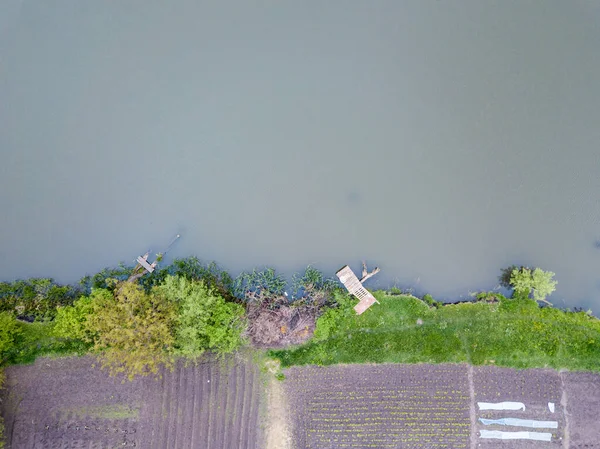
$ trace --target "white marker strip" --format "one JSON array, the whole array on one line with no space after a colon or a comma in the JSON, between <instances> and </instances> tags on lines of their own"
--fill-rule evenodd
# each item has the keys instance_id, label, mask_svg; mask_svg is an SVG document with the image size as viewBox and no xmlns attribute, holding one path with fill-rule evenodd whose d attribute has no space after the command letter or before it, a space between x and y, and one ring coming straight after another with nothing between
<instances>
[{"instance_id":1,"label":"white marker strip","mask_svg":"<svg viewBox=\"0 0 600 449\"><path fill-rule=\"evenodd\" d=\"M479 411L480 410L525 410L525 405L521 402L504 402L496 403L478 402Z\"/></svg>"},{"instance_id":2,"label":"white marker strip","mask_svg":"<svg viewBox=\"0 0 600 449\"><path fill-rule=\"evenodd\" d=\"M496 425L516 426L534 428L558 428L558 421L544 421L513 418L489 419L479 418L480 422L485 425L491 425L498 424Z\"/></svg>"},{"instance_id":3,"label":"white marker strip","mask_svg":"<svg viewBox=\"0 0 600 449\"><path fill-rule=\"evenodd\" d=\"M552 433L536 432L529 432L527 431L515 432L493 431L485 430L480 430L480 437L485 438L507 440L522 439L542 441L551 441Z\"/></svg>"}]
</instances>

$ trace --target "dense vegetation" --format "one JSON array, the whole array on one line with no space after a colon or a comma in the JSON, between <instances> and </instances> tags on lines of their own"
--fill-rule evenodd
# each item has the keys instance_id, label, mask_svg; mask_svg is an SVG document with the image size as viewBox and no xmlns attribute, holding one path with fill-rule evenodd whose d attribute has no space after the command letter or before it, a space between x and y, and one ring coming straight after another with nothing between
<instances>
[{"instance_id":1,"label":"dense vegetation","mask_svg":"<svg viewBox=\"0 0 600 449\"><path fill-rule=\"evenodd\" d=\"M278 312L292 308L284 291L286 280L270 268L244 273L234 280L214 263L203 264L196 258L176 259L173 264L142 276L135 268L122 265L114 269L105 269L95 275L84 277L77 286L60 286L51 279L33 279L0 284L0 365L31 362L38 356L95 353L111 374L122 373L130 377L158 372L160 365L171 366L177 356L195 360L206 351L221 354L232 352L270 326L278 339L282 334L280 316L290 320L294 314ZM294 276L291 287L296 299L295 308L312 308L314 318L326 304L334 283L309 266L303 275ZM261 318L262 326L248 326L246 308L252 309L252 317Z\"/></svg>"},{"instance_id":2,"label":"dense vegetation","mask_svg":"<svg viewBox=\"0 0 600 449\"><path fill-rule=\"evenodd\" d=\"M39 355L95 353L112 374L123 373L130 377L158 372L160 365L170 366L177 357L196 359L206 351L221 354L231 352L249 342L261 347L278 347L305 342L315 332L306 345L271 351L284 365L377 362L451 362L490 363L518 367L546 366L579 369L600 369L600 321L584 313L574 313L537 305L537 301L547 302L546 298L555 288L554 273L514 266L504 269L499 280L514 293L510 299L496 293L481 293L474 302L443 306L427 294L421 300L411 296L377 292L380 303L358 317L352 308L356 300L348 296L338 283L309 266L304 273L293 277L291 285L272 269L243 273L234 279L214 263L203 264L196 258L178 259L172 264L144 276L134 276L134 267L120 266L83 278L78 286L60 286L48 278L0 284L0 365L29 362Z\"/></svg>"},{"instance_id":3,"label":"dense vegetation","mask_svg":"<svg viewBox=\"0 0 600 449\"><path fill-rule=\"evenodd\" d=\"M535 300L524 298L506 298L500 294L480 295L479 301L440 306L437 302L431 305L413 296L396 296L377 291L376 296L380 303L361 316L354 316L352 308L354 302L340 299L338 308L326 311L318 320L313 340L306 345L286 350L271 351L272 355L280 359L283 366L302 364L369 363L419 363L466 362L474 364L493 364L518 368L545 367L600 371L600 321L584 312L569 312L550 307L539 307Z\"/></svg>"},{"instance_id":4,"label":"dense vegetation","mask_svg":"<svg viewBox=\"0 0 600 449\"><path fill-rule=\"evenodd\" d=\"M111 374L122 373L130 378L157 372L161 365L171 366L177 356L195 360L207 351L218 354L230 353L246 343L273 348L269 353L287 366L296 364L458 362L516 367L549 367L600 371L600 321L589 313L564 311L551 307L546 298L555 290L554 273L512 265L501 272L500 283L513 291L511 299L494 292L477 294L473 302L444 305L427 295L420 299L396 290L374 293L380 302L358 317L353 310L356 300L348 296L339 283L309 266L304 273L293 276L291 285L273 269L245 272L234 279L214 263L203 264L196 258L187 258L145 275L139 268L122 266L85 277L75 286L62 286L49 279L34 279L0 283L0 365L32 362L39 355L53 355L95 353ZM3 428L0 420L0 448Z\"/></svg>"}]
</instances>

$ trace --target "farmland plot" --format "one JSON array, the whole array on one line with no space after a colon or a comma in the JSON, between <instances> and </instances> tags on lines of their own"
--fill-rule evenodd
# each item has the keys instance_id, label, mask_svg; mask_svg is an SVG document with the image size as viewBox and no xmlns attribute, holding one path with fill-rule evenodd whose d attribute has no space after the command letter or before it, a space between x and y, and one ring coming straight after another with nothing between
<instances>
[{"instance_id":1,"label":"farmland plot","mask_svg":"<svg viewBox=\"0 0 600 449\"><path fill-rule=\"evenodd\" d=\"M313 367L294 367L287 370L285 383L294 418L293 432L296 449L355 448L440 448L457 449L470 447L470 398L467 367L462 365L351 365L347 366Z\"/></svg>"},{"instance_id":2,"label":"farmland plot","mask_svg":"<svg viewBox=\"0 0 600 449\"><path fill-rule=\"evenodd\" d=\"M564 387L564 397L567 402L567 407L570 433L569 438L569 449L600 448L600 375L593 373L561 373Z\"/></svg>"},{"instance_id":3,"label":"farmland plot","mask_svg":"<svg viewBox=\"0 0 600 449\"><path fill-rule=\"evenodd\" d=\"M32 366L15 366L7 368L8 388L3 394L1 411L5 418L9 449L52 448L83 448L98 449L122 447L159 448L255 449L261 447L259 428L259 403L262 385L258 378L259 373L255 365L239 358L233 358L223 364L213 361L187 366L179 363L172 372L164 371L161 379L145 378L131 382L109 377L105 371L93 366L94 360L90 357L82 358L40 359Z\"/></svg>"},{"instance_id":4,"label":"farmland plot","mask_svg":"<svg viewBox=\"0 0 600 449\"><path fill-rule=\"evenodd\" d=\"M293 412L292 432L297 449L337 448L457 448L508 449L567 448L571 449L600 448L600 375L591 373L573 373L542 369L519 370L488 366L470 367L465 365L339 365L326 367L303 366L291 368L285 371L287 379L284 383ZM481 439L481 430L509 432L534 432L550 434L551 441ZM556 423L556 427L533 428L517 425L483 424L479 418L494 420L512 418ZM525 410L479 410L477 402L499 403L504 401L524 403Z\"/></svg>"},{"instance_id":5,"label":"farmland plot","mask_svg":"<svg viewBox=\"0 0 600 449\"><path fill-rule=\"evenodd\" d=\"M508 432L521 431L530 431L548 433L552 434L551 441L511 440L481 440L477 437L482 446L488 449L509 449L562 448L565 435L565 419L564 410L561 404L562 394L562 383L560 375L557 371L540 369L519 370L487 366L482 367L473 367L474 398L476 402L498 402L509 401L522 402L525 406L525 410L511 411L477 411L476 436L482 430L496 430ZM505 418L512 417L523 419L542 421L554 421L558 422L558 428L526 428L510 426L490 425L482 425L478 418L491 419ZM553 413L549 408L547 403L553 403L555 408Z\"/></svg>"}]
</instances>

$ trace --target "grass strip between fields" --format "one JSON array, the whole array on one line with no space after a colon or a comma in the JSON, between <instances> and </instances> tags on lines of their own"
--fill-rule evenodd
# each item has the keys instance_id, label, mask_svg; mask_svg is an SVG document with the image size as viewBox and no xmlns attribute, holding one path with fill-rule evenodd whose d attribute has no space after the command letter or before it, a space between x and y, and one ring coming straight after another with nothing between
<instances>
[{"instance_id":1,"label":"grass strip between fields","mask_svg":"<svg viewBox=\"0 0 600 449\"><path fill-rule=\"evenodd\" d=\"M314 339L304 345L286 350L270 350L270 355L279 359L284 367L307 364L327 365L341 363L470 363L476 365L489 364L518 368L550 367L560 369L600 371L600 320L581 312L575 313L549 307L540 308L534 300L506 299L494 303L482 302L451 304L435 308L412 296L390 296L377 291L375 295L381 304L375 305L358 317L347 305L326 312L318 321Z\"/></svg>"}]
</instances>

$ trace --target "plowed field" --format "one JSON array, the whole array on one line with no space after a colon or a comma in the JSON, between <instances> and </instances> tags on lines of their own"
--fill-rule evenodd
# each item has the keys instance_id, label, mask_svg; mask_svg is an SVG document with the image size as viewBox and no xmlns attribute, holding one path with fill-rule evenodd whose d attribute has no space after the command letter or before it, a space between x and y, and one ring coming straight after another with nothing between
<instances>
[{"instance_id":1,"label":"plowed field","mask_svg":"<svg viewBox=\"0 0 600 449\"><path fill-rule=\"evenodd\" d=\"M296 449L383 448L428 449L484 448L488 449L581 448L600 448L600 375L585 373L559 373L555 371L535 369L520 371L512 369L492 367L470 367L465 365L351 365L322 367L306 366L287 369L285 386L292 409L292 432ZM507 440L482 439L479 432L484 429L508 432L529 431L552 433L551 441ZM557 429L540 429L481 424L479 418L499 419L506 417L557 422ZM505 401L523 402L527 408L523 411L479 411L476 402L500 402ZM551 412L548 406L549 401L555 404L555 411Z\"/></svg>"},{"instance_id":2,"label":"plowed field","mask_svg":"<svg viewBox=\"0 0 600 449\"><path fill-rule=\"evenodd\" d=\"M278 414L291 416L290 428L285 428L285 419L271 427L275 441L286 441L289 434L293 449L386 448L421 449L552 449L600 448L600 374L559 372L551 370L518 370L493 367L470 367L466 365L383 365L342 365L326 367L309 366L286 369L282 395L276 405L281 405ZM161 379L146 378L124 383L93 366L93 358L39 359L34 365L8 367L8 388L3 392L0 410L5 418L9 449L51 448L94 449L133 447L148 449L200 448L207 449L283 449L282 443L266 444L262 429L269 426L263 419L264 380L255 364L236 355L225 362L207 361L194 366L177 365L172 372L164 371ZM481 438L480 430L551 432L552 442L519 440L505 441ZM482 424L478 418L496 419L506 417L557 422L557 429L536 429ZM525 403L525 411L485 411L477 409L477 402L515 401ZM555 403L555 412L549 409L548 402Z\"/></svg>"},{"instance_id":3,"label":"plowed field","mask_svg":"<svg viewBox=\"0 0 600 449\"><path fill-rule=\"evenodd\" d=\"M161 379L144 378L129 382L111 377L93 365L93 358L41 359L33 365L7 368L8 388L3 394L2 412L5 417L9 449L53 448L97 448L136 447L146 449L196 448L217 449L262 449L259 421L259 411L262 385L257 368L253 364L238 358L222 362L213 361L187 366L179 363L172 372L164 371Z\"/></svg>"}]
</instances>

